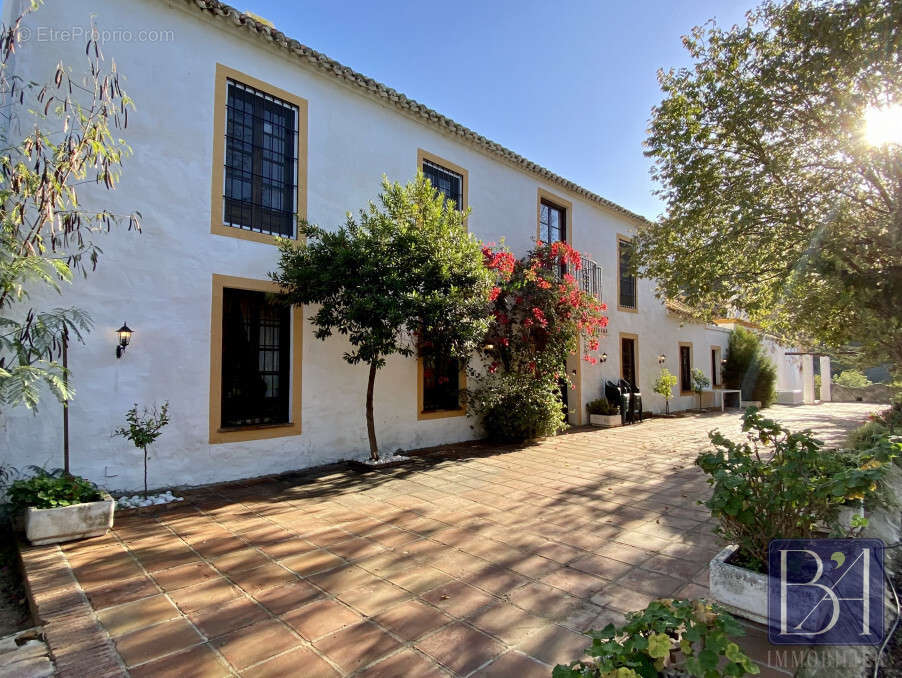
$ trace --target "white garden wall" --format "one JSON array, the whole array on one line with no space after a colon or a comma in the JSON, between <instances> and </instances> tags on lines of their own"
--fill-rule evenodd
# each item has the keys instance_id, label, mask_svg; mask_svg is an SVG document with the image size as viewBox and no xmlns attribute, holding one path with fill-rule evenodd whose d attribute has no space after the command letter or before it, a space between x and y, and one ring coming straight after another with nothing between
<instances>
[{"instance_id":1,"label":"white garden wall","mask_svg":"<svg viewBox=\"0 0 902 678\"><path fill-rule=\"evenodd\" d=\"M443 157L469 171L470 229L485 241L504 241L522 255L535 239L537 191L540 187L571 202L573 245L596 259L604 268L604 300L611 306L605 365L581 365L582 406L601 392L602 378L619 376L619 332L639 335L639 377L647 409L662 410L664 401L650 393L661 352L667 356L667 368L678 374L678 341L693 342L693 363L710 375L710 346L727 344L725 330L682 324L655 299L651 281L639 281L639 313L617 312L616 235L634 233L640 221L587 201L339 83L222 21L214 21L180 0L50 0L30 21L31 41L17 54L16 71L29 80L48 81L59 58L78 72L83 69L84 39L50 32L87 26L93 13L99 28L113 31L103 50L123 75L123 86L137 104L124 135L133 149L117 191L102 198L117 212L140 211L144 216L141 235L118 230L96 238L104 251L97 271L58 298L34 298L34 304L77 305L91 313L97 326L84 344L71 347L70 362L78 394L70 409L72 469L112 489L131 489L141 485L141 456L128 442L110 435L132 403L170 402L172 423L151 450L150 483L155 486L193 485L295 469L363 455L367 447L363 413L367 369L342 362L342 341L317 342L308 323L303 328L302 435L249 442L210 445L208 432L210 368L211 281L214 274L263 279L277 264L274 246L210 234L214 75L219 62L309 101L307 213L311 222L334 227L377 195L381 175L405 182L416 173L418 148ZM417 367L414 359L393 358L376 379L376 423L382 449L409 449L475 437L474 422L466 417L417 420ZM61 466L61 408L48 397L37 416L21 408L0 415L0 459L15 465ZM125 320L136 333L123 359L116 360L114 331ZM693 396L672 400L672 409L695 406ZM158 40L140 40L141 31L156 31ZM315 36L296 36L315 43ZM571 420L583 421L584 410Z\"/></svg>"}]
</instances>

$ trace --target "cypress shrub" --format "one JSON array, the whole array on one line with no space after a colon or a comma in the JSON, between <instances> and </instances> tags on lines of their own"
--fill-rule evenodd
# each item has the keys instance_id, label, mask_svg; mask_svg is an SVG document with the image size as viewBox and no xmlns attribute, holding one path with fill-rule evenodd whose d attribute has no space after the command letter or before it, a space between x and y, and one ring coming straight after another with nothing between
<instances>
[{"instance_id":1,"label":"cypress shrub","mask_svg":"<svg viewBox=\"0 0 902 678\"><path fill-rule=\"evenodd\" d=\"M727 388L741 389L742 400L756 400L761 402L762 408L770 406L776 399L776 367L764 352L759 335L740 327L731 332L729 339L726 358L722 371L723 382Z\"/></svg>"}]
</instances>

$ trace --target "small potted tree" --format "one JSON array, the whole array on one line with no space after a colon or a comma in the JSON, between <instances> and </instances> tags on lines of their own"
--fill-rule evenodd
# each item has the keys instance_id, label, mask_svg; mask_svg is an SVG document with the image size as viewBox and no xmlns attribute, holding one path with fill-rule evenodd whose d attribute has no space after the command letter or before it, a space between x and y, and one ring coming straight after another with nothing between
<instances>
[{"instance_id":1,"label":"small potted tree","mask_svg":"<svg viewBox=\"0 0 902 678\"><path fill-rule=\"evenodd\" d=\"M673 397L673 388L677 383L677 377L671 373L667 368L662 368L653 387L653 391L657 394L662 396L665 400L665 415L669 417L669 402Z\"/></svg>"},{"instance_id":2,"label":"small potted tree","mask_svg":"<svg viewBox=\"0 0 902 678\"><path fill-rule=\"evenodd\" d=\"M692 389L697 394L699 401L699 410L702 410L702 393L711 383L710 381L700 369L697 368L692 371Z\"/></svg>"},{"instance_id":3,"label":"small potted tree","mask_svg":"<svg viewBox=\"0 0 902 678\"><path fill-rule=\"evenodd\" d=\"M606 398L602 397L588 403L586 407L591 425L606 428L621 426L621 419L618 406L609 402Z\"/></svg>"},{"instance_id":4,"label":"small potted tree","mask_svg":"<svg viewBox=\"0 0 902 678\"><path fill-rule=\"evenodd\" d=\"M34 476L12 482L7 490L7 497L14 516L32 545L43 545L102 535L113 525L115 503L111 496L86 479L66 473L61 468L51 472L33 466Z\"/></svg>"},{"instance_id":5,"label":"small potted tree","mask_svg":"<svg viewBox=\"0 0 902 678\"><path fill-rule=\"evenodd\" d=\"M156 407L152 409L144 408L143 413L139 414L137 402L125 415L128 426L119 428L114 432L114 436L121 436L131 441L135 447L143 451L144 471L144 499L148 500L148 452L147 447L155 441L162 433L162 429L169 423L168 410L168 402L164 402L158 411Z\"/></svg>"}]
</instances>

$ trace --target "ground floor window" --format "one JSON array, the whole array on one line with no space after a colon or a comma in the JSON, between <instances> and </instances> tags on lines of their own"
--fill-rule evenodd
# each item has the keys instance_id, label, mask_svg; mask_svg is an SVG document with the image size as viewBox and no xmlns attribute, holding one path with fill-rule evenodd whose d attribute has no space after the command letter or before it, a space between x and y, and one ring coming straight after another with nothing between
<instances>
[{"instance_id":1,"label":"ground floor window","mask_svg":"<svg viewBox=\"0 0 902 678\"><path fill-rule=\"evenodd\" d=\"M222 428L256 425L281 424L289 422L289 407L290 381L289 370L291 346L290 335L290 316L288 307L269 303L264 292L225 288L223 292L222 403Z\"/></svg>"},{"instance_id":2,"label":"ground floor window","mask_svg":"<svg viewBox=\"0 0 902 678\"><path fill-rule=\"evenodd\" d=\"M712 347L711 352L711 378L712 386L720 386L720 376L721 351L720 347Z\"/></svg>"},{"instance_id":3,"label":"ground floor window","mask_svg":"<svg viewBox=\"0 0 902 678\"><path fill-rule=\"evenodd\" d=\"M278 303L271 295L279 289L272 282L214 275L211 341L210 443L221 443L300 434L301 318L299 309Z\"/></svg>"},{"instance_id":4,"label":"ground floor window","mask_svg":"<svg viewBox=\"0 0 902 678\"><path fill-rule=\"evenodd\" d=\"M420 419L438 418L465 414L461 393L466 386L465 366L462 361L441 352L436 352L431 344L424 342L420 347L420 353L418 363L418 414Z\"/></svg>"},{"instance_id":5,"label":"ground floor window","mask_svg":"<svg viewBox=\"0 0 902 678\"><path fill-rule=\"evenodd\" d=\"M460 362L456 359L445 357L424 357L423 372L423 411L427 412L447 410L456 410L460 408Z\"/></svg>"},{"instance_id":6,"label":"ground floor window","mask_svg":"<svg viewBox=\"0 0 902 678\"><path fill-rule=\"evenodd\" d=\"M692 376L691 353L691 345L681 345L679 347L680 383L680 387L681 393L690 393L692 390Z\"/></svg>"},{"instance_id":7,"label":"ground floor window","mask_svg":"<svg viewBox=\"0 0 902 678\"><path fill-rule=\"evenodd\" d=\"M621 335L621 378L626 381L634 388L638 388L637 367L637 338L634 336L625 336Z\"/></svg>"}]
</instances>

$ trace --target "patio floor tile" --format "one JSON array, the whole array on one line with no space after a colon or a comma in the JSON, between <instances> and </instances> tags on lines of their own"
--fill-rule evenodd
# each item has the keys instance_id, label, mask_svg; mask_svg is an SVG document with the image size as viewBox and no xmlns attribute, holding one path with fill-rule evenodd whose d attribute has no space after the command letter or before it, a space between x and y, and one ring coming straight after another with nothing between
<instances>
[{"instance_id":1,"label":"patio floor tile","mask_svg":"<svg viewBox=\"0 0 902 678\"><path fill-rule=\"evenodd\" d=\"M152 580L146 577L133 579L118 581L93 589L86 590L86 594L95 610L99 610L112 606L159 594L159 590Z\"/></svg>"},{"instance_id":2,"label":"patio floor tile","mask_svg":"<svg viewBox=\"0 0 902 678\"><path fill-rule=\"evenodd\" d=\"M190 613L187 617L209 638L213 638L270 618L266 610L249 599L241 597L222 604L219 604Z\"/></svg>"},{"instance_id":3,"label":"patio floor tile","mask_svg":"<svg viewBox=\"0 0 902 678\"><path fill-rule=\"evenodd\" d=\"M386 628L396 635L407 641L413 641L437 628L452 621L452 618L434 608L417 601L409 601L373 617L373 621Z\"/></svg>"},{"instance_id":4,"label":"patio floor tile","mask_svg":"<svg viewBox=\"0 0 902 678\"><path fill-rule=\"evenodd\" d=\"M322 593L316 588L305 582L299 581L269 589L255 593L254 598L275 615L281 615L322 597Z\"/></svg>"},{"instance_id":5,"label":"patio floor tile","mask_svg":"<svg viewBox=\"0 0 902 678\"><path fill-rule=\"evenodd\" d=\"M314 640L349 625L355 624L361 621L361 616L344 605L329 599L321 599L310 603L302 607L281 615L281 618L307 640Z\"/></svg>"},{"instance_id":6,"label":"patio floor tile","mask_svg":"<svg viewBox=\"0 0 902 678\"><path fill-rule=\"evenodd\" d=\"M159 595L105 609L97 613L98 618L111 636L115 637L179 616L178 611L164 595Z\"/></svg>"},{"instance_id":7,"label":"patio floor tile","mask_svg":"<svg viewBox=\"0 0 902 678\"><path fill-rule=\"evenodd\" d=\"M515 651L510 651L494 660L487 666L474 673L472 678L547 678L550 674L550 667L541 663L530 657Z\"/></svg>"},{"instance_id":8,"label":"patio floor tile","mask_svg":"<svg viewBox=\"0 0 902 678\"><path fill-rule=\"evenodd\" d=\"M203 644L182 652L175 653L154 661L129 669L131 678L222 678L233 674L226 663L207 645Z\"/></svg>"},{"instance_id":9,"label":"patio floor tile","mask_svg":"<svg viewBox=\"0 0 902 678\"><path fill-rule=\"evenodd\" d=\"M306 678L335 678L342 675L326 661L307 648L299 647L265 661L241 672L242 678L283 678L287 676L302 676Z\"/></svg>"},{"instance_id":10,"label":"patio floor tile","mask_svg":"<svg viewBox=\"0 0 902 678\"><path fill-rule=\"evenodd\" d=\"M221 652L231 665L240 671L245 668L274 656L301 644L301 640L284 625L274 620L269 620L246 627L213 640L209 643Z\"/></svg>"},{"instance_id":11,"label":"patio floor tile","mask_svg":"<svg viewBox=\"0 0 902 678\"><path fill-rule=\"evenodd\" d=\"M119 637L116 641L116 648L128 667L133 666L191 646L199 644L203 640L185 619L174 619Z\"/></svg>"},{"instance_id":12,"label":"patio floor tile","mask_svg":"<svg viewBox=\"0 0 902 678\"><path fill-rule=\"evenodd\" d=\"M356 678L404 678L409 676L413 678L447 678L448 674L422 655L408 648L356 674Z\"/></svg>"},{"instance_id":13,"label":"patio floor tile","mask_svg":"<svg viewBox=\"0 0 902 678\"><path fill-rule=\"evenodd\" d=\"M491 637L460 623L455 623L440 630L416 643L417 649L432 657L444 666L461 675L467 675L494 657L504 652L505 647Z\"/></svg>"},{"instance_id":14,"label":"patio floor tile","mask_svg":"<svg viewBox=\"0 0 902 678\"><path fill-rule=\"evenodd\" d=\"M209 607L216 604L221 604L238 597L242 595L241 591L222 576L215 579L210 579L202 583L192 586L170 591L169 595L178 607L185 613Z\"/></svg>"},{"instance_id":15,"label":"patio floor tile","mask_svg":"<svg viewBox=\"0 0 902 678\"><path fill-rule=\"evenodd\" d=\"M371 623L363 622L343 629L314 642L317 649L345 671L350 672L375 661L400 647L399 643L389 635Z\"/></svg>"}]
</instances>

